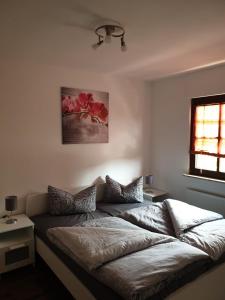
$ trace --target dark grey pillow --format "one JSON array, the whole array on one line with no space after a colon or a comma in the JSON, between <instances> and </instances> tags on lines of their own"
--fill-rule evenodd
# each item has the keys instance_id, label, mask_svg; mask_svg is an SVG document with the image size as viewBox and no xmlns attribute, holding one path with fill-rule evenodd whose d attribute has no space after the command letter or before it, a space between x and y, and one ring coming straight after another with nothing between
<instances>
[{"instance_id":1,"label":"dark grey pillow","mask_svg":"<svg viewBox=\"0 0 225 300\"><path fill-rule=\"evenodd\" d=\"M129 184L125 186L114 180L107 175L106 178L105 198L104 199L105 202L116 203L132 203L143 202L143 177L140 177L135 180Z\"/></svg>"},{"instance_id":2,"label":"dark grey pillow","mask_svg":"<svg viewBox=\"0 0 225 300\"><path fill-rule=\"evenodd\" d=\"M50 186L48 186L48 193L49 209L49 213L52 215L67 215L81 213L86 213L91 212L96 210L96 187L94 186L89 187L85 189L74 195L72 195L72 194L57 188Z\"/></svg>"}]
</instances>

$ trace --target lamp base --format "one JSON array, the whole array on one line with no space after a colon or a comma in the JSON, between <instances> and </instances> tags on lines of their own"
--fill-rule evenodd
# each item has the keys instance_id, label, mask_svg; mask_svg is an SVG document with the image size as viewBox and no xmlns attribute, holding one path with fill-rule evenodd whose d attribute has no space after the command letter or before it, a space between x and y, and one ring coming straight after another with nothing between
<instances>
[{"instance_id":1,"label":"lamp base","mask_svg":"<svg viewBox=\"0 0 225 300\"><path fill-rule=\"evenodd\" d=\"M10 218L4 223L9 224L15 224L17 221L17 219L15 218Z\"/></svg>"},{"instance_id":2,"label":"lamp base","mask_svg":"<svg viewBox=\"0 0 225 300\"><path fill-rule=\"evenodd\" d=\"M149 188L145 188L143 191L143 192L148 193L153 193L153 190Z\"/></svg>"}]
</instances>

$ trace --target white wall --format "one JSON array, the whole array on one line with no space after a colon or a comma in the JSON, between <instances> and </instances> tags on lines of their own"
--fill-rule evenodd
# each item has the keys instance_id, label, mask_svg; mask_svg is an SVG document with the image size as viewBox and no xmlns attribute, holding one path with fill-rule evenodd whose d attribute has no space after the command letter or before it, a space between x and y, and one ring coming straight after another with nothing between
<instances>
[{"instance_id":1,"label":"white wall","mask_svg":"<svg viewBox=\"0 0 225 300\"><path fill-rule=\"evenodd\" d=\"M149 172L149 161L146 157L149 153L149 117L150 103L148 85L132 80L117 78L96 74L44 65L30 64L23 62L0 62L0 135L1 139L0 154L0 213L3 209L5 196L15 194L19 196L19 211L24 210L24 198L28 192L45 192L48 184L67 189L92 184L99 175L103 177L107 174L124 183L128 182L138 175ZM103 144L84 144L62 145L61 140L60 89L61 86L100 90L109 92L109 143Z\"/></svg>"},{"instance_id":2,"label":"white wall","mask_svg":"<svg viewBox=\"0 0 225 300\"><path fill-rule=\"evenodd\" d=\"M155 179L155 186L162 189L169 191L172 197L196 204L202 207L213 209L225 213L225 198L211 196L207 196L207 192L214 193L225 196L225 182L221 183L213 181L208 181L200 179L184 177L182 173L187 173L189 165L189 141L190 98L200 96L214 94L225 93L225 66L220 66L216 68L207 69L158 81L151 83L152 91L152 119L151 126L152 130L151 141L151 169ZM196 193L190 192L190 188L199 189L206 193Z\"/></svg>"}]
</instances>

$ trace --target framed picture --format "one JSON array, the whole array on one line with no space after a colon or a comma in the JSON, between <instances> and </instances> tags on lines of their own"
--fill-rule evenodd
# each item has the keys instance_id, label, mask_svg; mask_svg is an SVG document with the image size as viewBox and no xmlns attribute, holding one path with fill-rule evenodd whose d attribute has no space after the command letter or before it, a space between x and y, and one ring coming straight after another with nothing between
<instances>
[{"instance_id":1,"label":"framed picture","mask_svg":"<svg viewBox=\"0 0 225 300\"><path fill-rule=\"evenodd\" d=\"M71 144L94 143L108 143L108 126L109 104L109 94L105 92L74 88L61 87L61 100L62 122L62 140L63 144Z\"/></svg>"}]
</instances>

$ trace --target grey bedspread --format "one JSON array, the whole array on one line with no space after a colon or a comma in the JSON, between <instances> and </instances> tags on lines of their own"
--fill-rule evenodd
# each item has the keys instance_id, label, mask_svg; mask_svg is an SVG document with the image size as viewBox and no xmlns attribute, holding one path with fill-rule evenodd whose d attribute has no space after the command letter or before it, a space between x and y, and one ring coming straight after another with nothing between
<instances>
[{"instance_id":1,"label":"grey bedspread","mask_svg":"<svg viewBox=\"0 0 225 300\"><path fill-rule=\"evenodd\" d=\"M154 203L150 205L143 207L134 208L126 211L120 214L119 216L124 219L134 224L143 228L151 231L168 235L175 236L174 230L171 218L170 218L166 204L164 202L162 203Z\"/></svg>"},{"instance_id":2,"label":"grey bedspread","mask_svg":"<svg viewBox=\"0 0 225 300\"><path fill-rule=\"evenodd\" d=\"M151 205L148 207L141 207L137 209L135 208L121 214L121 217L139 226L149 230L174 235L173 231L180 240L198 248L205 252L214 260L218 260L225 251L225 221L220 214L199 208L174 199L166 199L164 202L157 206L159 210L155 209L156 205Z\"/></svg>"},{"instance_id":3,"label":"grey bedspread","mask_svg":"<svg viewBox=\"0 0 225 300\"><path fill-rule=\"evenodd\" d=\"M116 217L109 217L83 223L81 226L77 226L70 228L53 228L48 230L48 235L51 241L72 257L98 279L108 286L112 288L125 299L135 299L144 300L158 292L162 287L162 282L172 276L178 271L191 264L197 261L207 259L208 255L202 251L185 243L179 241L172 237L147 231Z\"/></svg>"},{"instance_id":4,"label":"grey bedspread","mask_svg":"<svg viewBox=\"0 0 225 300\"><path fill-rule=\"evenodd\" d=\"M176 235L177 236L179 236L190 229L198 225L200 225L207 222L218 220L223 218L223 216L217 213L199 208L195 206L173 199L167 199L164 201L166 205L173 224Z\"/></svg>"},{"instance_id":5,"label":"grey bedspread","mask_svg":"<svg viewBox=\"0 0 225 300\"><path fill-rule=\"evenodd\" d=\"M221 220L216 220L211 222L207 222L193 228L187 232L180 235L180 240L198 248L205 252L214 260L218 260L225 252L225 220L223 219Z\"/></svg>"},{"instance_id":6,"label":"grey bedspread","mask_svg":"<svg viewBox=\"0 0 225 300\"><path fill-rule=\"evenodd\" d=\"M48 230L47 235L51 241L61 247L80 264L86 269L90 271L97 268L105 263L134 252L139 251L158 244L173 242L175 239L169 236L150 232L134 225L121 219L113 217L100 219L90 222L90 221L86 224L81 224L84 226L68 227L56 227Z\"/></svg>"}]
</instances>

